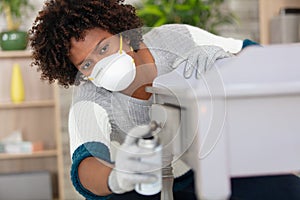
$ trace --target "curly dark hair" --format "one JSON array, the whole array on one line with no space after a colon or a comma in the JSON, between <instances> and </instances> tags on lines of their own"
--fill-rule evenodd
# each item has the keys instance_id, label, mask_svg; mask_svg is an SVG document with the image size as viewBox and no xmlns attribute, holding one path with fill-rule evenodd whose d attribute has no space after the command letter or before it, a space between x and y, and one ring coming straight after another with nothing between
<instances>
[{"instance_id":1,"label":"curly dark hair","mask_svg":"<svg viewBox=\"0 0 300 200\"><path fill-rule=\"evenodd\" d=\"M130 44L136 52L142 40L142 33L141 28L143 24L140 18L136 15L136 11L134 7L127 4L123 4L124 0L49 0L45 2L43 9L39 13L34 22L29 32L30 36L30 45L33 51L33 60L30 66L37 66L37 70L41 72L41 80L48 80L50 84L58 80L58 84L67 88L72 85L79 85L83 79L82 76L76 76L79 74L77 68L73 65L69 59L70 46L70 41L73 37L77 40L83 39L87 30L98 27L113 34L117 34L124 32L123 36L130 40Z\"/></svg>"}]
</instances>

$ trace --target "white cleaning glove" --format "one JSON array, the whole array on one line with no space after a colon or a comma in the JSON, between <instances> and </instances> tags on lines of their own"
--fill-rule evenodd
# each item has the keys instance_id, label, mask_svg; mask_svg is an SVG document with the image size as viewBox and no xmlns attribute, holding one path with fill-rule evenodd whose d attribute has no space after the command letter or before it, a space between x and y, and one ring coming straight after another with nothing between
<instances>
[{"instance_id":1,"label":"white cleaning glove","mask_svg":"<svg viewBox=\"0 0 300 200\"><path fill-rule=\"evenodd\" d=\"M152 172L161 168L161 166L153 159L151 162L151 157L155 158L156 152L152 149L148 149L138 146L137 141L144 136L151 132L149 124L143 126L138 126L132 129L128 134L124 142L117 151L116 156L115 162L115 166L111 173L110 172L108 183L109 187L113 193L117 193L119 194L130 191L134 189L136 184L141 183L152 183L156 181L157 177ZM147 157L146 161L143 160L143 158Z\"/></svg>"},{"instance_id":2,"label":"white cleaning glove","mask_svg":"<svg viewBox=\"0 0 300 200\"><path fill-rule=\"evenodd\" d=\"M184 74L183 74L185 78L189 78L195 73L196 78L199 79L205 72L211 68L216 60L219 59L232 56L232 54L225 52L221 47L213 46L209 46L203 45L205 46L196 46L189 51L184 55L183 55L176 60L172 66L174 67L172 68L177 68L182 62L186 62L184 72Z\"/></svg>"}]
</instances>

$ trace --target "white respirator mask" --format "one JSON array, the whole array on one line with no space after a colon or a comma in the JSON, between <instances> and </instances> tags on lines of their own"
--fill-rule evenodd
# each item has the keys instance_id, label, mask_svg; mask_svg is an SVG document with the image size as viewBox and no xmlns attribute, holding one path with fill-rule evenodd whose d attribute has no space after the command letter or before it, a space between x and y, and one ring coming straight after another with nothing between
<instances>
[{"instance_id":1,"label":"white respirator mask","mask_svg":"<svg viewBox=\"0 0 300 200\"><path fill-rule=\"evenodd\" d=\"M120 36L120 49L118 52L104 58L97 62L94 67L91 74L88 78L94 85L98 87L102 87L110 91L121 91L127 88L133 81L135 77L136 73L136 67L133 58L123 51L122 48L123 41L122 40L122 36Z\"/></svg>"}]
</instances>

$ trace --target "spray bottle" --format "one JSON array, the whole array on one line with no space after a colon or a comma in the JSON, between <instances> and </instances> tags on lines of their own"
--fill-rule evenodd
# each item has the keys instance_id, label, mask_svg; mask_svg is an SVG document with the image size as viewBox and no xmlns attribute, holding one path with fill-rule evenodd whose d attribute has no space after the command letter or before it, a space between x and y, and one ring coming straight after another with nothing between
<instances>
[{"instance_id":1,"label":"spray bottle","mask_svg":"<svg viewBox=\"0 0 300 200\"><path fill-rule=\"evenodd\" d=\"M153 156L142 158L142 162L147 162L148 159L151 163L155 162L159 166L162 166L162 146L159 141L157 135L153 135L152 132L156 130L158 128L158 124L154 122L151 122L150 127L151 125L151 133L143 138L139 139L138 142L138 146L143 147L141 148L153 149L154 151L155 152ZM162 187L162 168L160 167L158 169L154 169L153 172L149 172L157 177L157 181L153 183L140 183L135 186L135 191L143 195L152 195L156 194L160 192Z\"/></svg>"}]
</instances>

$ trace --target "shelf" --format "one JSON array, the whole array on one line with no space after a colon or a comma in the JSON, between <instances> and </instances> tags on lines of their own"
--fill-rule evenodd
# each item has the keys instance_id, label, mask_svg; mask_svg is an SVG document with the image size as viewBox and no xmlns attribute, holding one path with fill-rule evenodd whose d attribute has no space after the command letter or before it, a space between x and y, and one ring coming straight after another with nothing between
<instances>
[{"instance_id":1,"label":"shelf","mask_svg":"<svg viewBox=\"0 0 300 200\"><path fill-rule=\"evenodd\" d=\"M17 159L34 158L52 157L58 156L57 155L57 150L45 150L43 151L39 151L31 153L26 153L16 154L10 153L12 154L6 153L0 153L0 160Z\"/></svg>"},{"instance_id":2,"label":"shelf","mask_svg":"<svg viewBox=\"0 0 300 200\"><path fill-rule=\"evenodd\" d=\"M65 200L63 188L64 187L63 160L61 134L59 98L58 88L55 84L51 85L41 80L41 73L35 68L31 67L32 61L32 51L28 49L20 51L0 51L0 121L3 122L0 127L0 138L5 138L8 134L18 130L22 130L22 135L26 141L42 141L45 148L44 150L25 153L0 153L0 163L1 161L0 173L14 173L27 171L48 170L54 175L51 181L53 188L53 197L57 200ZM20 103L15 103L11 101L10 92L12 67L15 63L19 64L21 69L25 92L25 100Z\"/></svg>"},{"instance_id":3,"label":"shelf","mask_svg":"<svg viewBox=\"0 0 300 200\"><path fill-rule=\"evenodd\" d=\"M24 108L31 108L46 107L50 107L55 106L55 101L53 100L44 100L42 101L34 101L18 103L7 102L3 103L0 102L0 109L7 109Z\"/></svg>"},{"instance_id":4,"label":"shelf","mask_svg":"<svg viewBox=\"0 0 300 200\"><path fill-rule=\"evenodd\" d=\"M0 51L0 58L27 58L31 57L32 54L31 51L27 50L21 50L23 51L19 50L21 51Z\"/></svg>"}]
</instances>

